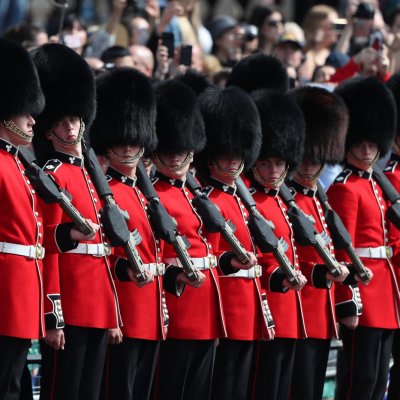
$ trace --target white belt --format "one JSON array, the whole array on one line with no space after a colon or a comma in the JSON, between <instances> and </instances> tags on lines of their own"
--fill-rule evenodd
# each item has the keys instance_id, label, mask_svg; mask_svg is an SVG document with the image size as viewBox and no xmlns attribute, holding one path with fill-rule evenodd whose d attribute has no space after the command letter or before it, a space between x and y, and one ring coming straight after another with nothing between
<instances>
[{"instance_id":1,"label":"white belt","mask_svg":"<svg viewBox=\"0 0 400 400\"><path fill-rule=\"evenodd\" d=\"M234 277L246 278L250 278L248 279L260 277L262 274L262 268L260 265L256 265L249 269L239 269L237 273L227 275L227 277L231 277L236 278Z\"/></svg>"},{"instance_id":2,"label":"white belt","mask_svg":"<svg viewBox=\"0 0 400 400\"><path fill-rule=\"evenodd\" d=\"M391 258L393 255L393 251L391 247L389 246L381 246L379 247L355 248L356 253L361 257L366 258L373 258L382 259Z\"/></svg>"},{"instance_id":3,"label":"white belt","mask_svg":"<svg viewBox=\"0 0 400 400\"><path fill-rule=\"evenodd\" d=\"M43 259L45 254L45 249L40 244L36 245L23 245L4 242L0 242L0 253L4 253L23 256L33 259Z\"/></svg>"},{"instance_id":4,"label":"white belt","mask_svg":"<svg viewBox=\"0 0 400 400\"><path fill-rule=\"evenodd\" d=\"M77 254L83 254L96 256L101 257L101 256L110 255L111 253L110 246L105 243L93 244L79 243L77 247L74 249L66 252L64 253Z\"/></svg>"},{"instance_id":5,"label":"white belt","mask_svg":"<svg viewBox=\"0 0 400 400\"><path fill-rule=\"evenodd\" d=\"M200 258L191 258L195 267L199 270L203 270L210 269L217 266L217 260L215 256L211 255L206 257ZM182 267L182 265L179 260L178 258L167 258L163 261L167 264L171 264L176 265L180 267Z\"/></svg>"},{"instance_id":6,"label":"white belt","mask_svg":"<svg viewBox=\"0 0 400 400\"><path fill-rule=\"evenodd\" d=\"M143 268L150 272L155 276L161 275L160 276L164 275L165 269L165 264L163 263L150 263L146 264L143 264Z\"/></svg>"}]
</instances>

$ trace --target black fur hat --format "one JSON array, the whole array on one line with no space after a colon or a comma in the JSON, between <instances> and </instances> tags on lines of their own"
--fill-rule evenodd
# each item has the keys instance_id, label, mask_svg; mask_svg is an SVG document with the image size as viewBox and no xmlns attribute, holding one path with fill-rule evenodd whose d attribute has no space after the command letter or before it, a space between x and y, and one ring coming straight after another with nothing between
<instances>
[{"instance_id":1,"label":"black fur hat","mask_svg":"<svg viewBox=\"0 0 400 400\"><path fill-rule=\"evenodd\" d=\"M277 157L286 160L289 166L289 171L295 170L302 161L305 135L305 123L303 113L299 106L293 98L287 94L277 92L263 89L252 93L252 97L257 107L260 116L262 131L262 144L260 153L258 158L263 159L271 157Z\"/></svg>"},{"instance_id":2,"label":"black fur hat","mask_svg":"<svg viewBox=\"0 0 400 400\"><path fill-rule=\"evenodd\" d=\"M204 148L206 139L204 129L204 125L195 92L191 88L185 84L176 80L170 80L161 83L155 87L157 103L157 108L156 131L158 138L157 152L178 153L189 151L199 152Z\"/></svg>"},{"instance_id":3,"label":"black fur hat","mask_svg":"<svg viewBox=\"0 0 400 400\"><path fill-rule=\"evenodd\" d=\"M25 115L30 114L35 116L43 110L45 102L35 67L28 53L23 47L16 43L0 38L0 53L2 57L0 64L0 120L8 120L14 116Z\"/></svg>"},{"instance_id":4,"label":"black fur hat","mask_svg":"<svg viewBox=\"0 0 400 400\"><path fill-rule=\"evenodd\" d=\"M391 148L394 139L396 126L396 108L395 101L391 92L383 83L379 82L376 78L371 77L362 79L358 78L349 80L336 88L335 92L342 97L348 108L349 112L349 123L346 141L346 150L350 149L353 145L365 140L373 142L377 144L380 152L380 157L384 157Z\"/></svg>"},{"instance_id":5,"label":"black fur hat","mask_svg":"<svg viewBox=\"0 0 400 400\"><path fill-rule=\"evenodd\" d=\"M96 117L90 131L90 142L97 154L105 154L110 147L117 145L137 145L151 152L155 149L157 142L155 130L156 108L156 103L154 91L150 81L144 74L132 68L120 68L100 75L97 79L97 108Z\"/></svg>"},{"instance_id":6,"label":"black fur hat","mask_svg":"<svg viewBox=\"0 0 400 400\"><path fill-rule=\"evenodd\" d=\"M235 85L247 92L251 92L262 88L286 92L289 88L289 79L285 68L281 62L276 58L270 55L266 55L262 53L258 53L247 56L235 65L227 79L226 86L230 86Z\"/></svg>"},{"instance_id":7,"label":"black fur hat","mask_svg":"<svg viewBox=\"0 0 400 400\"><path fill-rule=\"evenodd\" d=\"M216 157L223 154L227 154L239 156L243 159L245 169L249 168L256 162L261 146L261 127L259 115L256 107L253 101L249 95L237 87L231 87L223 89L213 87L206 90L199 98L200 105L205 125L207 140L207 144L204 150L195 161L196 165L199 167L206 165L207 161L212 160Z\"/></svg>"},{"instance_id":8,"label":"black fur hat","mask_svg":"<svg viewBox=\"0 0 400 400\"><path fill-rule=\"evenodd\" d=\"M38 71L40 81L46 100L46 107L37 120L34 130L37 134L43 134L50 129L54 123L66 116L78 116L82 118L85 123L87 130L90 125L95 115L95 83L94 76L89 66L85 60L74 51L66 46L59 44L46 44L37 49L33 54L33 59Z\"/></svg>"},{"instance_id":9,"label":"black fur hat","mask_svg":"<svg viewBox=\"0 0 400 400\"><path fill-rule=\"evenodd\" d=\"M386 84L391 91L394 97L396 105L396 113L397 117L396 134L399 135L400 133L400 73L395 73L386 83Z\"/></svg>"},{"instance_id":10,"label":"black fur hat","mask_svg":"<svg viewBox=\"0 0 400 400\"><path fill-rule=\"evenodd\" d=\"M193 70L189 70L183 74L180 74L175 77L175 79L187 85L192 88L192 89L196 94L198 96L208 88L215 85L208 79L206 75Z\"/></svg>"},{"instance_id":11,"label":"black fur hat","mask_svg":"<svg viewBox=\"0 0 400 400\"><path fill-rule=\"evenodd\" d=\"M303 112L306 128L304 152L304 159L312 160L323 164L327 163L332 164L340 163L344 158L346 134L348 126L348 111L345 103L339 96L324 89L315 87L304 87L293 90L292 95L297 102Z\"/></svg>"}]
</instances>

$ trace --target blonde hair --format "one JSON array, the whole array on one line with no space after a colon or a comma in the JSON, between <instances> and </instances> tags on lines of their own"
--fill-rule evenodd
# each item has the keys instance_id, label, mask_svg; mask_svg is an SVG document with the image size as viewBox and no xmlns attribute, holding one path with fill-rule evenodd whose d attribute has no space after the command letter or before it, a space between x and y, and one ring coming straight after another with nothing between
<instances>
[{"instance_id":1,"label":"blonde hair","mask_svg":"<svg viewBox=\"0 0 400 400\"><path fill-rule=\"evenodd\" d=\"M335 9L327 5L322 4L320 5L316 5L310 8L305 17L303 21L303 27L306 43L306 51L310 49L313 46L314 42L315 35L320 26L320 23L329 17L332 13L337 14Z\"/></svg>"}]
</instances>

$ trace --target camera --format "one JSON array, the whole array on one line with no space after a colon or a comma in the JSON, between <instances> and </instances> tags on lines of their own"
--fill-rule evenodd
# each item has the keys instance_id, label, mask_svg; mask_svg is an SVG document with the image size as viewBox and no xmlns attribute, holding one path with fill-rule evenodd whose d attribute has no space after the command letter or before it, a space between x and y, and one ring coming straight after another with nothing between
<instances>
[{"instance_id":1,"label":"camera","mask_svg":"<svg viewBox=\"0 0 400 400\"><path fill-rule=\"evenodd\" d=\"M372 4L368 3L360 3L357 8L357 9L354 15L353 13L353 18L368 20L372 20L374 18L375 10L374 6Z\"/></svg>"}]
</instances>

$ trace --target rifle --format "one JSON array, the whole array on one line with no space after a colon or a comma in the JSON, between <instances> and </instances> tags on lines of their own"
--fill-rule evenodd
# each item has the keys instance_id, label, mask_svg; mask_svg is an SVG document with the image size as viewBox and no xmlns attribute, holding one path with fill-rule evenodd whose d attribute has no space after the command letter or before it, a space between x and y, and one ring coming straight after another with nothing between
<instances>
[{"instance_id":1,"label":"rifle","mask_svg":"<svg viewBox=\"0 0 400 400\"><path fill-rule=\"evenodd\" d=\"M326 233L320 234L317 232L313 223L298 206L294 199L292 194L289 189L285 184L281 184L279 191L279 194L288 208L288 215L292 224L295 238L298 243L303 246L313 246L322 259L331 274L335 277L341 276L341 271L339 262L334 257L327 246L330 242L330 238Z\"/></svg>"},{"instance_id":2,"label":"rifle","mask_svg":"<svg viewBox=\"0 0 400 400\"><path fill-rule=\"evenodd\" d=\"M338 249L344 249L348 255L357 274L363 282L367 282L370 280L370 276L355 250L352 243L350 234L344 225L341 219L335 211L331 207L329 203L328 198L321 185L318 182L317 191L317 195L325 210L325 219L331 234L334 245Z\"/></svg>"},{"instance_id":3,"label":"rifle","mask_svg":"<svg viewBox=\"0 0 400 400\"><path fill-rule=\"evenodd\" d=\"M396 189L380 168L374 164L373 171L373 177L380 187L386 199L390 201L391 203L387 210L387 215L390 221L395 225L397 229L400 229L400 195Z\"/></svg>"},{"instance_id":4,"label":"rifle","mask_svg":"<svg viewBox=\"0 0 400 400\"><path fill-rule=\"evenodd\" d=\"M255 201L241 178L239 176L236 180L237 193L250 215L248 221L248 226L256 244L262 253L268 253L272 252L279 265L282 269L287 279L292 286L300 284L299 277L295 269L286 255L287 243L282 239L278 239L273 232L269 222L264 218L258 210Z\"/></svg>"},{"instance_id":5,"label":"rifle","mask_svg":"<svg viewBox=\"0 0 400 400\"><path fill-rule=\"evenodd\" d=\"M201 190L201 186L197 182L193 175L189 172L186 173L186 185L195 197L192 199L192 203L196 210L199 214L207 230L212 233L219 232L228 244L231 249L234 253L236 257L243 265L247 264L250 260L246 250L234 234L236 228L232 222L225 220L218 208Z\"/></svg>"},{"instance_id":6,"label":"rifle","mask_svg":"<svg viewBox=\"0 0 400 400\"><path fill-rule=\"evenodd\" d=\"M198 278L197 270L187 250L189 248L189 244L186 238L182 237L177 228L177 224L169 214L165 208L161 203L158 195L154 188L145 168L141 162L139 162L136 172L138 186L148 201L147 206L147 210L150 222L154 231L155 235L159 240L163 240L173 246L174 249L186 275L190 281L195 282Z\"/></svg>"},{"instance_id":7,"label":"rifle","mask_svg":"<svg viewBox=\"0 0 400 400\"><path fill-rule=\"evenodd\" d=\"M55 181L53 177L44 172L38 165L34 155L27 148L20 146L18 152L18 156L25 168L25 174L29 179L36 191L46 204L51 204L58 203L63 210L73 222L79 231L85 235L89 235L93 232L91 227L79 211L71 204L72 197L65 189L61 189Z\"/></svg>"},{"instance_id":8,"label":"rifle","mask_svg":"<svg viewBox=\"0 0 400 400\"><path fill-rule=\"evenodd\" d=\"M113 194L106 178L95 154L92 148L83 147L83 151L85 166L94 185L99 196L104 200L105 204L100 211L101 219L106 233L112 247L122 246L130 266L134 274L136 280L140 283L147 281L147 277L144 271L143 262L130 233L126 221L130 216L125 212L121 211L114 199Z\"/></svg>"}]
</instances>

